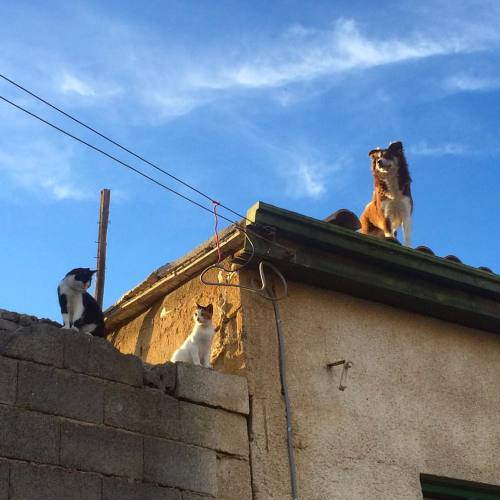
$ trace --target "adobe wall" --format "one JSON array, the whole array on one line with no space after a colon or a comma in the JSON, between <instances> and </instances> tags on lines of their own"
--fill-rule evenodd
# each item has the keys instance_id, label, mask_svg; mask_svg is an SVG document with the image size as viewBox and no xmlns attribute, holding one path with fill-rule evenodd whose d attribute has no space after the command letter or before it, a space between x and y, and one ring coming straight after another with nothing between
<instances>
[{"instance_id":1,"label":"adobe wall","mask_svg":"<svg viewBox=\"0 0 500 500\"><path fill-rule=\"evenodd\" d=\"M212 362L215 369L229 373L241 373L245 366L245 360L243 349L244 331L242 325L239 289L227 287L204 286L196 276L158 301L146 311L121 327L110 336L110 340L121 352L134 354L149 363L163 363L169 360L174 352L191 332L193 325L193 315L197 302L203 305L213 304L214 308L213 324L218 328L212 344ZM217 271L212 271L206 278L217 281ZM231 284L238 284L239 275L233 274Z\"/></svg>"},{"instance_id":2,"label":"adobe wall","mask_svg":"<svg viewBox=\"0 0 500 500\"><path fill-rule=\"evenodd\" d=\"M279 303L285 335L287 371L292 409L300 498L311 500L361 499L366 500L422 500L419 477L421 473L500 485L500 336L464 327L338 293L295 283L289 283L289 297ZM286 445L285 415L279 379L276 331L272 304L251 294L242 293L246 339L247 375L251 400L251 456L254 500L290 499L290 484ZM342 367L327 369L326 364L343 359L352 361L345 392L338 389Z\"/></svg>"},{"instance_id":3,"label":"adobe wall","mask_svg":"<svg viewBox=\"0 0 500 500\"><path fill-rule=\"evenodd\" d=\"M48 322L0 310L0 500L199 500L213 498L228 500L251 500L251 493L247 416L249 412L247 384L244 378L181 364L146 366L135 356L121 354L105 340L61 329Z\"/></svg>"}]
</instances>

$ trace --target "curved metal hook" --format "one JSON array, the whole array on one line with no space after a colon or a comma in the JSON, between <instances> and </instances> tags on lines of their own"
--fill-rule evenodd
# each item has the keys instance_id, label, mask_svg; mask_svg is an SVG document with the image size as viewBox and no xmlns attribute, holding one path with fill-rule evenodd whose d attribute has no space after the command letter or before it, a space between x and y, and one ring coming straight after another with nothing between
<instances>
[{"instance_id":1,"label":"curved metal hook","mask_svg":"<svg viewBox=\"0 0 500 500\"><path fill-rule=\"evenodd\" d=\"M238 288L246 290L256 294L267 300L274 301L278 301L287 297L288 291L287 282L282 274L271 262L261 261L259 264L259 272L261 283L260 289L247 286L228 283L222 283L206 281L204 277L207 272L212 269L222 269L227 272L229 272L224 267L217 264L208 267L201 273L200 278L202 284L216 286L224 286ZM265 266L269 267L279 278L283 286L284 292L281 296L271 295L265 292L268 287L264 268ZM243 266L236 271L239 271ZM245 266L249 263L247 262Z\"/></svg>"}]
</instances>

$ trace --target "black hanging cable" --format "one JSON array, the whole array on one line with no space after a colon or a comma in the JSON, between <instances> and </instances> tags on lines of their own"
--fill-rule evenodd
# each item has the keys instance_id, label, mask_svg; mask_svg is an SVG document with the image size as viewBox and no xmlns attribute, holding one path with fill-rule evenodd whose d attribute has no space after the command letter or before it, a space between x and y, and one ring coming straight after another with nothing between
<instances>
[{"instance_id":1,"label":"black hanging cable","mask_svg":"<svg viewBox=\"0 0 500 500\"><path fill-rule=\"evenodd\" d=\"M56 130L95 151L101 154L138 174L161 187L195 205L207 212L213 215L213 211L203 205L192 199L167 186L159 181L151 177L140 170L101 149L54 124L36 114L0 95L0 99L4 101L12 106ZM239 230L244 233L250 233L254 236L272 245L280 247L288 251L289 249L275 241L271 240L247 227L243 228L240 223L219 214L219 217L233 225ZM241 217L253 225L260 225L245 217ZM205 195L204 196L208 199L213 202L215 201Z\"/></svg>"},{"instance_id":2,"label":"black hanging cable","mask_svg":"<svg viewBox=\"0 0 500 500\"><path fill-rule=\"evenodd\" d=\"M214 199L193 186L153 163L102 133L49 102L23 86L4 75L0 73L0 77L6 81L48 106L75 122L91 131L112 144L116 146L159 171L212 202L214 201ZM220 207L221 207L242 219L252 222L244 216L219 202Z\"/></svg>"},{"instance_id":3,"label":"black hanging cable","mask_svg":"<svg viewBox=\"0 0 500 500\"><path fill-rule=\"evenodd\" d=\"M213 215L213 211L209 209L201 204L171 188L153 178L134 167L99 148L61 128L19 105L0 95L0 99L1 99L14 107L33 117L69 137L94 150L116 162L140 175L174 194L199 207ZM237 224L236 222L221 215L218 216L232 224Z\"/></svg>"}]
</instances>

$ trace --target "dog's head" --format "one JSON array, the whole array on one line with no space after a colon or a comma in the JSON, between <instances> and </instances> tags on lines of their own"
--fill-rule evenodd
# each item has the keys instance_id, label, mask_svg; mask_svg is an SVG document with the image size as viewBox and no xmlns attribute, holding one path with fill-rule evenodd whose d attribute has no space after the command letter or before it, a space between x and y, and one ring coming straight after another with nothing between
<instances>
[{"instance_id":1,"label":"dog's head","mask_svg":"<svg viewBox=\"0 0 500 500\"><path fill-rule=\"evenodd\" d=\"M383 177L390 173L398 171L400 167L406 167L406 161L404 155L402 142L398 141L390 144L388 148L384 149L378 148L370 151L369 155L372 161L372 170L374 174L379 175Z\"/></svg>"}]
</instances>

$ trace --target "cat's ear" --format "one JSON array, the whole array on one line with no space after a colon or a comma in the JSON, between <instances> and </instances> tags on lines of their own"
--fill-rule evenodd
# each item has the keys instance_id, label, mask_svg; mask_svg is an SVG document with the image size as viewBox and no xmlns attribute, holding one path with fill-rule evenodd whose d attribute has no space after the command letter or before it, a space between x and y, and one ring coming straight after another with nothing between
<instances>
[{"instance_id":1,"label":"cat's ear","mask_svg":"<svg viewBox=\"0 0 500 500\"><path fill-rule=\"evenodd\" d=\"M212 316L213 312L213 304L210 304L203 309L206 309Z\"/></svg>"},{"instance_id":2,"label":"cat's ear","mask_svg":"<svg viewBox=\"0 0 500 500\"><path fill-rule=\"evenodd\" d=\"M203 306L199 305L201 304L196 303L196 308L199 309L203 309Z\"/></svg>"}]
</instances>

